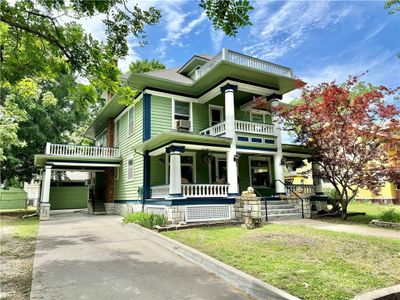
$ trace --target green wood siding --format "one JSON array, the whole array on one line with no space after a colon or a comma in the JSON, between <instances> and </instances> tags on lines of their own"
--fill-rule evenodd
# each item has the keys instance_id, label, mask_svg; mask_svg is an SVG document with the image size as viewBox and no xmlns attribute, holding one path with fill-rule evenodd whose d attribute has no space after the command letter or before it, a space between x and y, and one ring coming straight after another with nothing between
<instances>
[{"instance_id":1,"label":"green wood siding","mask_svg":"<svg viewBox=\"0 0 400 300\"><path fill-rule=\"evenodd\" d=\"M89 190L87 186L62 186L58 187L50 187L50 197L49 201L51 210L64 209L74 209L85 208L87 207L88 195Z\"/></svg>"},{"instance_id":2,"label":"green wood siding","mask_svg":"<svg viewBox=\"0 0 400 300\"><path fill-rule=\"evenodd\" d=\"M115 180L115 185L114 200L129 200L140 199L140 195L138 193L138 188L143 186L143 157L139 154L134 153L133 146L142 142L143 120L143 101L141 100L133 107L134 111L134 130L132 135L128 137L128 114L127 110L120 119L120 141L119 145L116 145L120 150L122 160L119 170L119 179ZM132 180L127 181L127 163L132 157L134 161L134 176Z\"/></svg>"},{"instance_id":3,"label":"green wood siding","mask_svg":"<svg viewBox=\"0 0 400 300\"><path fill-rule=\"evenodd\" d=\"M150 160L150 185L153 186L158 185L162 185L166 184L166 177L165 179L166 171L165 156L163 153L162 155L155 157L151 157Z\"/></svg>"},{"instance_id":4,"label":"green wood siding","mask_svg":"<svg viewBox=\"0 0 400 300\"><path fill-rule=\"evenodd\" d=\"M161 97L152 95L151 98L151 138L161 133L166 131L170 131L172 127L172 102L170 98Z\"/></svg>"},{"instance_id":5,"label":"green wood siding","mask_svg":"<svg viewBox=\"0 0 400 300\"><path fill-rule=\"evenodd\" d=\"M200 151L196 151L196 178L197 182L195 183L204 184L208 184L209 182L209 164L202 161L202 152Z\"/></svg>"},{"instance_id":6,"label":"green wood siding","mask_svg":"<svg viewBox=\"0 0 400 300\"><path fill-rule=\"evenodd\" d=\"M209 127L209 117L208 104L203 104L193 103L192 105L193 117L192 115L193 125L193 131L194 133L198 133L200 131Z\"/></svg>"}]
</instances>

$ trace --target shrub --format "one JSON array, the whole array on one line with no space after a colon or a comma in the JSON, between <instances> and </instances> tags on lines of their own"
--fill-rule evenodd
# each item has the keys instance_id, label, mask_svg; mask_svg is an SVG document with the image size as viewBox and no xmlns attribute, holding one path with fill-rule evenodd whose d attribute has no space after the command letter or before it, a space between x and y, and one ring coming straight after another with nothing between
<instances>
[{"instance_id":1,"label":"shrub","mask_svg":"<svg viewBox=\"0 0 400 300\"><path fill-rule=\"evenodd\" d=\"M393 222L400 223L400 211L398 211L393 207L386 209L381 211L379 215L379 220L385 221L388 222Z\"/></svg>"},{"instance_id":2,"label":"shrub","mask_svg":"<svg viewBox=\"0 0 400 300\"><path fill-rule=\"evenodd\" d=\"M124 223L133 223L138 224L144 227L152 229L155 225L164 226L166 225L168 220L167 219L164 215L160 215L146 212L133 212L135 213L131 213L124 215L123 220Z\"/></svg>"}]
</instances>

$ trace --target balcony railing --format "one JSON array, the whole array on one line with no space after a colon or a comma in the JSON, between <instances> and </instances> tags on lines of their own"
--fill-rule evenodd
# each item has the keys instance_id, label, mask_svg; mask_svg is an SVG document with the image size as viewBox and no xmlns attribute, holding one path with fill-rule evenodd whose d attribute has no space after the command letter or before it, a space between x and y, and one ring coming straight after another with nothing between
<instances>
[{"instance_id":1,"label":"balcony railing","mask_svg":"<svg viewBox=\"0 0 400 300\"><path fill-rule=\"evenodd\" d=\"M307 195L315 195L315 187L314 185L298 184L289 184L291 185L287 185L288 190L288 194L290 194L294 192L298 194Z\"/></svg>"},{"instance_id":2,"label":"balcony railing","mask_svg":"<svg viewBox=\"0 0 400 300\"><path fill-rule=\"evenodd\" d=\"M235 131L240 132L254 134L265 135L269 135L276 136L276 131L275 133L274 125L258 123L245 121L235 120ZM200 134L207 135L216 136L220 136L224 134L226 130L225 126L225 122L222 122L201 131L200 130Z\"/></svg>"},{"instance_id":3,"label":"balcony railing","mask_svg":"<svg viewBox=\"0 0 400 300\"><path fill-rule=\"evenodd\" d=\"M210 197L228 197L228 190L229 184L182 184L182 195L188 197L194 197L198 198L205 197L205 198ZM163 198L168 197L169 193L169 185L163 185L159 186L155 186L151 187L151 198Z\"/></svg>"},{"instance_id":4,"label":"balcony railing","mask_svg":"<svg viewBox=\"0 0 400 300\"><path fill-rule=\"evenodd\" d=\"M206 135L217 136L221 135L225 133L225 122L221 122L208 128L204 130L200 131L200 134Z\"/></svg>"},{"instance_id":5,"label":"balcony railing","mask_svg":"<svg viewBox=\"0 0 400 300\"><path fill-rule=\"evenodd\" d=\"M194 79L197 80L209 72L217 65L222 61L226 61L228 62L257 70L291 78L294 78L292 69L266 61L259 59L243 54L229 50L223 49L221 52L205 64L194 73Z\"/></svg>"},{"instance_id":6,"label":"balcony railing","mask_svg":"<svg viewBox=\"0 0 400 300\"><path fill-rule=\"evenodd\" d=\"M46 149L45 154L48 155L64 156L87 157L112 158L120 158L120 153L119 149L115 148L103 147L99 147L76 145L60 144L56 144L46 143Z\"/></svg>"}]
</instances>

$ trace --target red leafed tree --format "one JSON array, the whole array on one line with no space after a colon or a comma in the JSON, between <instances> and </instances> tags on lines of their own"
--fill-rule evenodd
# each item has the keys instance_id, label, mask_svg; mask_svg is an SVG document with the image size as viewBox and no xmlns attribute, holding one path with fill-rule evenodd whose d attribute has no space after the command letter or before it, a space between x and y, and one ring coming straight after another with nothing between
<instances>
[{"instance_id":1,"label":"red leafed tree","mask_svg":"<svg viewBox=\"0 0 400 300\"><path fill-rule=\"evenodd\" d=\"M360 188L366 188L378 194L385 181L391 181L400 182L400 166L399 162L400 152L400 111L396 106L385 102L386 97L393 97L397 90L392 90L383 86L377 87L360 82L358 77L351 77L345 83L339 84L335 82L324 83L311 87L303 86L300 100L290 107L278 107L278 111L287 129L295 133L297 142L311 149L313 153L313 158L320 166L318 177L328 180L337 192L343 218L347 218L347 207L350 201L354 199Z\"/></svg>"}]
</instances>

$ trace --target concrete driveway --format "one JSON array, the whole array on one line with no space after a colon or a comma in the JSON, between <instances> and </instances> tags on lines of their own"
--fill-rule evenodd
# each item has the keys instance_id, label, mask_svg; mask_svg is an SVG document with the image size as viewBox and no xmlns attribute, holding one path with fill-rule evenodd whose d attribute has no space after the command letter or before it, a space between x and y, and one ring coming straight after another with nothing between
<instances>
[{"instance_id":1,"label":"concrete driveway","mask_svg":"<svg viewBox=\"0 0 400 300\"><path fill-rule=\"evenodd\" d=\"M218 278L179 256L153 243L140 233L127 228L122 225L119 216L93 216L80 212L52 215L52 219L40 223L38 240L34 260L31 299L149 299L153 300L164 299L247 299L246 295L230 286Z\"/></svg>"}]
</instances>

